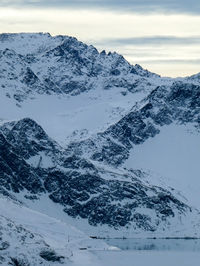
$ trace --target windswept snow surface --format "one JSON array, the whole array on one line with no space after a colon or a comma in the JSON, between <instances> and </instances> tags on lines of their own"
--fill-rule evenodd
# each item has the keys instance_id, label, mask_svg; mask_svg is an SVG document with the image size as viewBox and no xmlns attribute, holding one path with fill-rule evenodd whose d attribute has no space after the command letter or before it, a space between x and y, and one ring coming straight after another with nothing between
<instances>
[{"instance_id":1,"label":"windswept snow surface","mask_svg":"<svg viewBox=\"0 0 200 266\"><path fill-rule=\"evenodd\" d=\"M152 184L166 186L174 188L187 198L185 202L198 208L200 205L200 199L199 195L200 187L200 134L192 124L184 125L173 124L168 126L163 126L160 133L153 138L151 138L141 145L137 145L133 148L129 158L126 162L124 166L136 169L142 169L145 171L149 171L148 181ZM183 196L181 200L185 200Z\"/></svg>"}]
</instances>

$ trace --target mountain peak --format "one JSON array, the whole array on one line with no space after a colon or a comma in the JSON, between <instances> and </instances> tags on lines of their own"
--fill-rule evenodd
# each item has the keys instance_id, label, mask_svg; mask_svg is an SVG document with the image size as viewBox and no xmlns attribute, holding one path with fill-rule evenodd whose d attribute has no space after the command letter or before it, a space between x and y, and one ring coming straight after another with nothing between
<instances>
[{"instance_id":1,"label":"mountain peak","mask_svg":"<svg viewBox=\"0 0 200 266\"><path fill-rule=\"evenodd\" d=\"M7 90L5 94L9 95L19 102L26 100L34 95L34 97L39 94L65 94L75 95L96 89L107 90L120 88L128 93L146 89L143 83L151 84L153 80L151 78L158 78L160 77L144 69L138 65L133 66L121 55L115 52L111 52L107 53L104 51L100 53L94 46L85 44L73 37L60 35L53 37L48 33L15 33L11 34L0 34L0 54L6 56L5 63L0 66L0 69L3 74L0 81L0 85Z\"/></svg>"}]
</instances>

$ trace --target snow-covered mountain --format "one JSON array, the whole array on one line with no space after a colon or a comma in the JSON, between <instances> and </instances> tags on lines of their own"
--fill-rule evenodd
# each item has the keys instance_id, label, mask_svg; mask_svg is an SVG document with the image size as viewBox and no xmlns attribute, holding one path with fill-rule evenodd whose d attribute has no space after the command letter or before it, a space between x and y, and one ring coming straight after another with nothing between
<instances>
[{"instance_id":1,"label":"snow-covered mountain","mask_svg":"<svg viewBox=\"0 0 200 266\"><path fill-rule=\"evenodd\" d=\"M200 188L199 175L199 159L200 87L199 73L190 77L173 79L161 77L144 69L138 65L132 66L122 56L115 53L98 52L96 48L86 45L74 38L65 36L52 37L49 33L23 34L0 34L0 196L0 222L2 226L0 248L4 253L0 258L0 262L9 259L32 263L29 257L31 252L33 261L37 256L38 264L51 265L40 254L49 254L58 259L50 263L61 263L70 259L70 254L84 246L107 248L102 242L93 242L85 235L99 237L199 237L200 219L198 193ZM17 256L16 241L9 241L9 234L20 241L24 252L21 257ZM54 238L55 231L64 233ZM72 241L66 242L70 231ZM61 240L63 249L57 248ZM28 248L31 241L33 252Z\"/></svg>"},{"instance_id":2,"label":"snow-covered mountain","mask_svg":"<svg viewBox=\"0 0 200 266\"><path fill-rule=\"evenodd\" d=\"M160 84L168 84L171 80L162 78L143 69L138 65L133 66L128 63L122 56L115 53L98 52L93 46L88 46L76 40L75 38L62 36L52 37L48 34L2 34L0 37L0 56L1 64L0 68L1 104L3 110L0 117L4 119L17 119L24 118L24 115L33 119L41 125L49 135L57 140L66 142L68 137L77 138L77 129L83 137L88 134L87 130L91 133L96 133L106 128L111 124L119 120L134 104L137 101Z\"/></svg>"}]
</instances>

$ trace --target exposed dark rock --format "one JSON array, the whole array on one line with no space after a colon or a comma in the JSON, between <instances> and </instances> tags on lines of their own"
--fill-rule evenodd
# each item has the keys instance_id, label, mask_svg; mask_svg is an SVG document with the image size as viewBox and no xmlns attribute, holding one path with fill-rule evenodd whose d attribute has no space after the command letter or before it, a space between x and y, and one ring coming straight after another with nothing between
<instances>
[{"instance_id":1,"label":"exposed dark rock","mask_svg":"<svg viewBox=\"0 0 200 266\"><path fill-rule=\"evenodd\" d=\"M47 250L42 250L40 253L40 255L44 260L52 262L62 262L62 258L63 259L65 258L62 256L57 255L55 251L54 250L46 249Z\"/></svg>"}]
</instances>

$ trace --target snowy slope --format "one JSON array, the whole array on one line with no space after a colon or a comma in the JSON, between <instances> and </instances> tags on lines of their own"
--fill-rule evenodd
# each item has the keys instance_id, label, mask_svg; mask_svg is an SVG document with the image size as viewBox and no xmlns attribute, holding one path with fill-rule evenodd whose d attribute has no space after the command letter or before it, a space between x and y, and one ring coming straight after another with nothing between
<instances>
[{"instance_id":1,"label":"snowy slope","mask_svg":"<svg viewBox=\"0 0 200 266\"><path fill-rule=\"evenodd\" d=\"M1 254L0 261L4 265L15 260L21 263L25 263L20 265L59 265L63 264L65 265L77 263L81 265L81 263L87 265L90 261L94 262L98 260L88 251L86 251L82 255L80 249L85 248L89 250L104 250L109 248L105 243L99 240L93 240L80 231L68 224L44 214L32 210L7 198L0 197L0 209L1 239L0 243L1 249Z\"/></svg>"},{"instance_id":2,"label":"snowy slope","mask_svg":"<svg viewBox=\"0 0 200 266\"><path fill-rule=\"evenodd\" d=\"M200 135L193 125L179 125L173 124L162 128L160 133L154 138L147 140L144 144L135 146L128 159L125 164L126 167L131 168L142 169L145 171L149 170L155 172L157 176L161 177L166 186L174 188L185 196L188 203L193 205L198 209L200 205L200 200L199 196L200 186L199 174L200 170L199 157L200 159ZM151 174L149 177L149 182L153 182ZM156 184L160 184L159 179Z\"/></svg>"}]
</instances>

